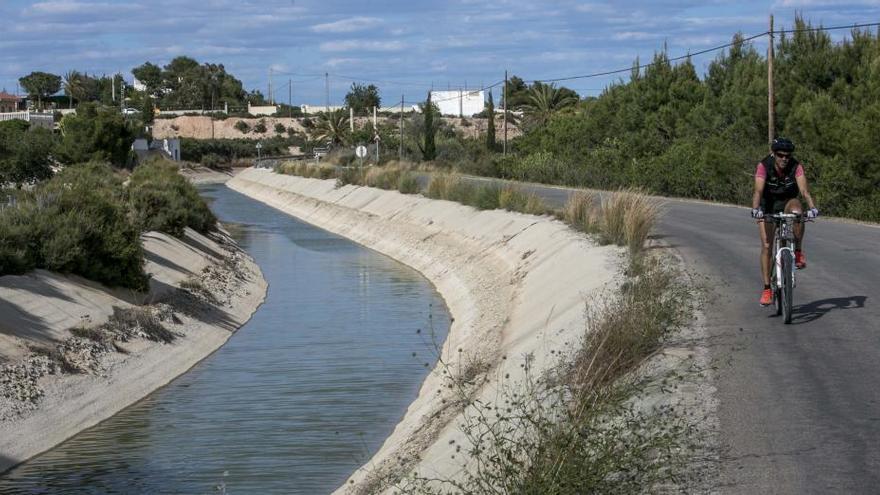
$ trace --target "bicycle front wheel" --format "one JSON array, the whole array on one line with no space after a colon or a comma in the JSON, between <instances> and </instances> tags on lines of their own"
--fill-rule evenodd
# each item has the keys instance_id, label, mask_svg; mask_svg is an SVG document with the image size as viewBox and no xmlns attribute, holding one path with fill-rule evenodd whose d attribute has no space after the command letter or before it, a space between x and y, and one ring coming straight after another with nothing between
<instances>
[{"instance_id":1,"label":"bicycle front wheel","mask_svg":"<svg viewBox=\"0 0 880 495\"><path fill-rule=\"evenodd\" d=\"M781 291L781 300L782 312L785 324L790 324L792 319L793 291L794 287L793 270L793 257L791 251L785 250L781 255L781 264L783 281Z\"/></svg>"}]
</instances>

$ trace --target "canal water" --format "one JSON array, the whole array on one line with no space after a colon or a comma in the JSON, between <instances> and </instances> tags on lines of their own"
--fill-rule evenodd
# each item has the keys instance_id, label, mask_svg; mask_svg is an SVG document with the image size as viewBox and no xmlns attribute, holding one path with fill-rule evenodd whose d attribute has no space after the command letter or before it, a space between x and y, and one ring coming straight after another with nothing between
<instances>
[{"instance_id":1,"label":"canal water","mask_svg":"<svg viewBox=\"0 0 880 495\"><path fill-rule=\"evenodd\" d=\"M174 382L116 416L0 477L0 493L179 494L327 493L344 483L348 476L374 453L402 416L436 358L432 337L442 343L450 321L441 297L426 279L406 266L345 239L313 227L217 184L200 189L221 221L227 223L242 247L256 259L270 285L266 301L249 321L221 349Z\"/></svg>"}]
</instances>

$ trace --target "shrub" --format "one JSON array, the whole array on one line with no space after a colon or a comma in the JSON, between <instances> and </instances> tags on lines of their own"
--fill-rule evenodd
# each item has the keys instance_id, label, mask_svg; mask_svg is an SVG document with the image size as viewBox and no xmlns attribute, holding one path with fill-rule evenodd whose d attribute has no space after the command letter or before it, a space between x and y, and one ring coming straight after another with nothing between
<instances>
[{"instance_id":1,"label":"shrub","mask_svg":"<svg viewBox=\"0 0 880 495\"><path fill-rule=\"evenodd\" d=\"M398 191L404 194L417 194L421 191L421 187L416 177L410 172L404 172L400 177L397 188Z\"/></svg>"},{"instance_id":2,"label":"shrub","mask_svg":"<svg viewBox=\"0 0 880 495\"><path fill-rule=\"evenodd\" d=\"M244 134L246 134L250 131L250 127L248 123L244 121L240 120L234 124L234 128L238 130L240 132Z\"/></svg>"},{"instance_id":3,"label":"shrub","mask_svg":"<svg viewBox=\"0 0 880 495\"><path fill-rule=\"evenodd\" d=\"M498 186L491 185L476 187L475 189L475 193L472 194L473 204L477 209L484 210L491 210L499 208L499 197L501 190Z\"/></svg>"},{"instance_id":4,"label":"shrub","mask_svg":"<svg viewBox=\"0 0 880 495\"><path fill-rule=\"evenodd\" d=\"M267 131L267 127L264 120L260 119L254 127L253 130L256 133L264 134Z\"/></svg>"},{"instance_id":5,"label":"shrub","mask_svg":"<svg viewBox=\"0 0 880 495\"><path fill-rule=\"evenodd\" d=\"M173 163L164 161L153 161L137 167L131 176L127 191L135 224L141 231L157 230L178 237L182 237L185 227L190 227L199 232L206 233L215 229L217 220L195 188L177 172L177 167Z\"/></svg>"},{"instance_id":6,"label":"shrub","mask_svg":"<svg viewBox=\"0 0 880 495\"><path fill-rule=\"evenodd\" d=\"M112 287L124 287L144 291L147 287L147 277L143 270L143 252L138 231L130 222L120 179L107 164L89 163L67 168L48 181L40 184L33 191L18 194L15 205L0 210L0 274L21 273L36 268L79 275Z\"/></svg>"},{"instance_id":7,"label":"shrub","mask_svg":"<svg viewBox=\"0 0 880 495\"><path fill-rule=\"evenodd\" d=\"M274 129L275 133L280 134L284 134L287 130L285 126L281 123L277 123L274 125Z\"/></svg>"}]
</instances>

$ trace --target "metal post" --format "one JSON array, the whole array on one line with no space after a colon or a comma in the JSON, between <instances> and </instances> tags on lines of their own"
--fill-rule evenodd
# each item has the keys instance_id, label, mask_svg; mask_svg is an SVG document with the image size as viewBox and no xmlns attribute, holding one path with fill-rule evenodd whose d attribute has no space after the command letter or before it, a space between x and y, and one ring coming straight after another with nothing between
<instances>
[{"instance_id":1,"label":"metal post","mask_svg":"<svg viewBox=\"0 0 880 495\"><path fill-rule=\"evenodd\" d=\"M289 115L289 119L292 119L292 79L289 79L289 100L288 104L289 108L288 111Z\"/></svg>"},{"instance_id":2,"label":"metal post","mask_svg":"<svg viewBox=\"0 0 880 495\"><path fill-rule=\"evenodd\" d=\"M402 93L401 98L400 114L399 123L399 161L403 162L403 122L404 100L404 96Z\"/></svg>"},{"instance_id":3,"label":"metal post","mask_svg":"<svg viewBox=\"0 0 880 495\"><path fill-rule=\"evenodd\" d=\"M330 92L329 79L329 73L325 72L325 90L326 94L325 105L325 112L329 114L330 95L329 97Z\"/></svg>"},{"instance_id":4,"label":"metal post","mask_svg":"<svg viewBox=\"0 0 880 495\"><path fill-rule=\"evenodd\" d=\"M772 142L775 136L774 87L773 71L774 53L774 28L773 15L770 15L769 22L768 64L768 144L772 145Z\"/></svg>"},{"instance_id":5,"label":"metal post","mask_svg":"<svg viewBox=\"0 0 880 495\"><path fill-rule=\"evenodd\" d=\"M350 131L353 133L355 129L354 128L354 118L353 107L350 107Z\"/></svg>"},{"instance_id":6,"label":"metal post","mask_svg":"<svg viewBox=\"0 0 880 495\"><path fill-rule=\"evenodd\" d=\"M503 94L503 132L504 136L503 143L503 156L506 157L507 151L507 140L508 136L507 127L507 101L508 97L507 93L508 77L508 72L506 69L505 72Z\"/></svg>"},{"instance_id":7,"label":"metal post","mask_svg":"<svg viewBox=\"0 0 880 495\"><path fill-rule=\"evenodd\" d=\"M378 165L380 157L380 149L379 151L380 143L379 134L377 120L377 111L378 109L375 105L373 108L373 128L375 136L374 140L376 148L376 162Z\"/></svg>"}]
</instances>

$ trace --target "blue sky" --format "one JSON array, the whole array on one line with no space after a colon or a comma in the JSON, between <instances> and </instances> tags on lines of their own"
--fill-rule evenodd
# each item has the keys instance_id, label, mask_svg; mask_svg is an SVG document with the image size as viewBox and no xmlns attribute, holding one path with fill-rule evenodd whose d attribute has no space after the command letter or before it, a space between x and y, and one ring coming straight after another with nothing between
<instances>
[{"instance_id":1,"label":"blue sky","mask_svg":"<svg viewBox=\"0 0 880 495\"><path fill-rule=\"evenodd\" d=\"M331 73L331 101L340 102L353 79L378 83L384 104L392 104L405 94L407 101L421 100L429 88L481 87L502 79L505 69L528 80L584 74L629 67L637 56L646 62L666 44L671 57L729 42L734 33L756 34L767 30L768 14L774 14L777 27L791 27L796 11L815 24L829 26L880 21L880 0L807 0L737 1L695 0L620 1L450 0L445 2L306 0L158 0L151 2L128 0L62 0L40 1L0 0L0 87L14 93L17 79L35 69L60 74L72 69L97 74L121 72L130 80L130 69L147 61L163 65L177 55L188 55L202 62L222 63L249 88L267 93L270 68L278 101L288 101L287 81L293 80L294 103L324 104L323 72ZM594 95L623 75L564 82L583 95ZM701 73L715 53L693 59ZM755 47L766 50L765 41L756 40ZM833 33L836 40L846 35L846 30Z\"/></svg>"}]
</instances>

